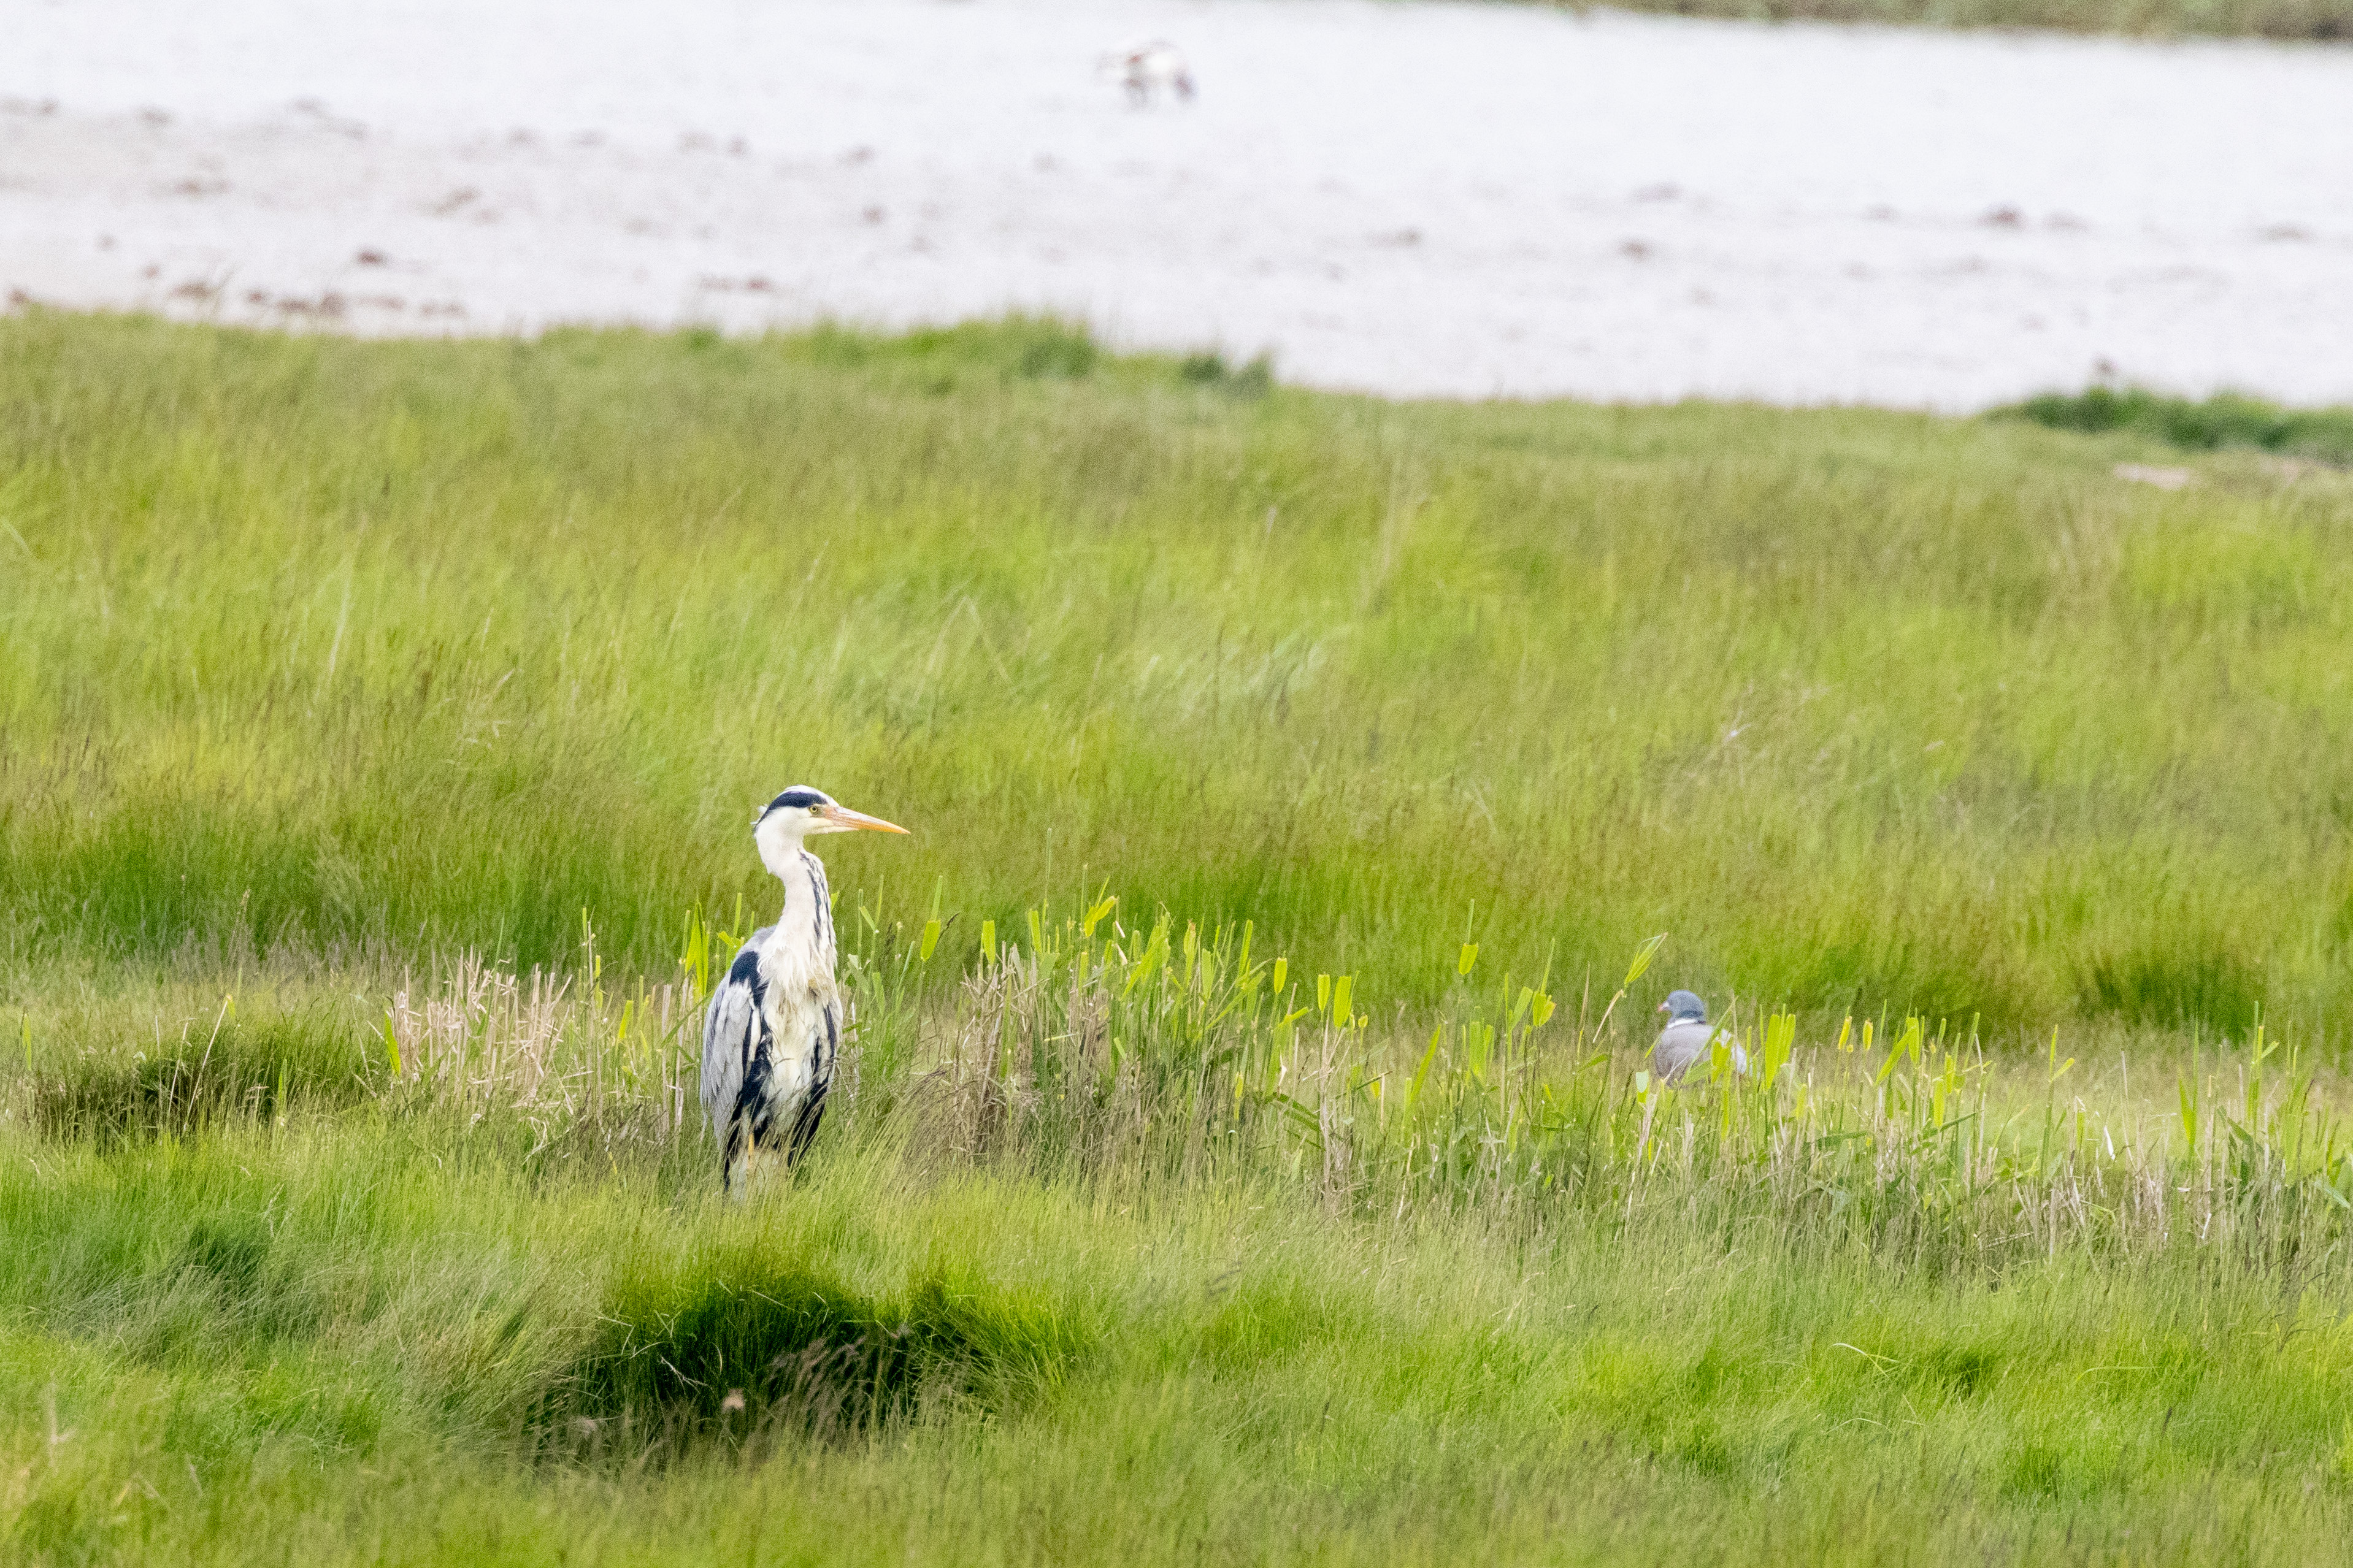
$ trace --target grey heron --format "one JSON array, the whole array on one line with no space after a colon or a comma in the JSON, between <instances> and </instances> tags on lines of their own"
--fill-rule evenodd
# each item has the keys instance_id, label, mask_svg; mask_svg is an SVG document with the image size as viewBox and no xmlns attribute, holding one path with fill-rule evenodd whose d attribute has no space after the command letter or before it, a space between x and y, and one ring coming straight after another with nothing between
<instances>
[{"instance_id":1,"label":"grey heron","mask_svg":"<svg viewBox=\"0 0 2353 1568\"><path fill-rule=\"evenodd\" d=\"M818 789L796 785L775 796L754 818L754 839L765 867L785 885L785 905L776 922L751 933L712 996L706 1016L701 1100L722 1150L723 1191L735 1192L757 1155L776 1153L788 1165L799 1157L818 1131L838 1054L843 1009L836 981L836 945L826 873L806 840L820 835L864 829L903 834L906 828L841 806Z\"/></svg>"},{"instance_id":2,"label":"grey heron","mask_svg":"<svg viewBox=\"0 0 2353 1568\"><path fill-rule=\"evenodd\" d=\"M1667 1080L1676 1080L1704 1057L1721 1031L1709 1023L1704 1000L1686 990L1672 991L1658 1010L1668 1015L1668 1021L1657 1039L1651 1056L1652 1068ZM1737 1044L1726 1037L1733 1072L1745 1075L1747 1067L1746 1054Z\"/></svg>"}]
</instances>

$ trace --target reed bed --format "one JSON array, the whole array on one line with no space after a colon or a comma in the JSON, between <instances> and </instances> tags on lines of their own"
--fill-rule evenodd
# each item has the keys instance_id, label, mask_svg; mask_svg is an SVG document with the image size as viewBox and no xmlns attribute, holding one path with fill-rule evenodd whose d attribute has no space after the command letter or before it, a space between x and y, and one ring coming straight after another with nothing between
<instances>
[{"instance_id":1,"label":"reed bed","mask_svg":"<svg viewBox=\"0 0 2353 1568\"><path fill-rule=\"evenodd\" d=\"M1976 1270L2064 1249L2119 1258L2180 1246L2276 1261L2328 1253L2353 1222L2353 1133L2344 1078L2258 1024L2245 1038L2112 1058L2093 1069L2054 1032L2040 1057L1997 1053L1968 1026L1918 1016L1839 1020L1811 1039L1788 1010L1746 1008L1682 1082L1662 1080L1648 1063L1648 973L1662 938L1645 943L1609 994L1556 997L1545 980L1482 976L1475 946L1460 948L1455 991L1416 1023L1359 1012L1366 976L1304 973L1254 950L1255 931L1158 915L1131 927L1106 899L1079 916L1036 909L1004 940L991 924L969 972L945 974L935 926L911 932L866 919L864 945L845 964L852 1015L828 1139L892 1151L922 1170L1004 1169L1031 1177L1287 1188L1336 1211L1516 1215L1536 1227L1568 1215L1638 1229L1657 1215L1857 1243ZM130 1074L103 1052L41 1064L27 1022L26 1062L37 1123L54 1136L95 1130L181 1132L224 1119L281 1120L296 1103L347 1111L365 1100L399 1114L521 1130L524 1163L709 1163L712 1154L697 1093L702 1004L735 939L692 914L676 979L611 988L586 929L576 966L517 973L469 953L396 982L339 1079L195 1020L173 1050L139 1054Z\"/></svg>"}]
</instances>

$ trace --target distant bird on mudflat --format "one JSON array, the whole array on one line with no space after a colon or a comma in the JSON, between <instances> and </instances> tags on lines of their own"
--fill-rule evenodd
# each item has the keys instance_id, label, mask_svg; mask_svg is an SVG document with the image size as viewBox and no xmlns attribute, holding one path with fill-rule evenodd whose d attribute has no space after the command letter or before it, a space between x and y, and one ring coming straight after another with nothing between
<instances>
[{"instance_id":1,"label":"distant bird on mudflat","mask_svg":"<svg viewBox=\"0 0 2353 1568\"><path fill-rule=\"evenodd\" d=\"M754 837L764 866L785 884L785 905L776 923L754 931L739 951L707 1008L701 1100L722 1150L723 1190L739 1193L755 1160L773 1155L787 1165L799 1157L818 1131L838 1054L844 1011L836 982L836 945L826 872L805 841L818 835L863 829L904 834L905 828L840 806L820 790L796 785L778 795L755 816Z\"/></svg>"},{"instance_id":2,"label":"distant bird on mudflat","mask_svg":"<svg viewBox=\"0 0 2353 1568\"><path fill-rule=\"evenodd\" d=\"M1696 994L1676 989L1662 1003L1659 1010L1669 1016L1651 1053L1652 1068L1662 1078L1673 1081L1708 1056L1710 1044L1719 1037L1718 1028L1708 1022L1705 1004ZM1745 1075L1748 1065L1744 1050L1727 1037L1725 1041L1734 1072Z\"/></svg>"},{"instance_id":3,"label":"distant bird on mudflat","mask_svg":"<svg viewBox=\"0 0 2353 1568\"><path fill-rule=\"evenodd\" d=\"M1131 44L1106 55L1101 63L1104 74L1115 77L1123 84L1132 106L1147 107L1157 94L1164 92L1178 100L1190 100L1196 90L1187 60L1175 46L1162 39Z\"/></svg>"}]
</instances>

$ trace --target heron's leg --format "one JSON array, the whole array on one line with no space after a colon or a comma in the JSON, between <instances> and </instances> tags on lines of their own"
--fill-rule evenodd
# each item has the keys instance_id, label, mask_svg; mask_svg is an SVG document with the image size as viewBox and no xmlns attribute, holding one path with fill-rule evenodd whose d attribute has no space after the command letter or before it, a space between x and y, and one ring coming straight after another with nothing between
<instances>
[{"instance_id":1,"label":"heron's leg","mask_svg":"<svg viewBox=\"0 0 2353 1568\"><path fill-rule=\"evenodd\" d=\"M744 1142L736 1178L737 1195L748 1200L773 1179L771 1173L790 1164L791 1150L784 1128L774 1116L746 1116L744 1120Z\"/></svg>"},{"instance_id":2,"label":"heron's leg","mask_svg":"<svg viewBox=\"0 0 2353 1568\"><path fill-rule=\"evenodd\" d=\"M723 1165L723 1185L733 1196L748 1197L751 1180L760 1150L770 1139L770 1118L763 1112L768 1103L773 1070L766 1045L763 1040L753 1048L749 1064L730 1118Z\"/></svg>"},{"instance_id":3,"label":"heron's leg","mask_svg":"<svg viewBox=\"0 0 2353 1568\"><path fill-rule=\"evenodd\" d=\"M789 1166L798 1163L814 1139L823 1116L825 1108L825 1089L821 1087L813 1091L810 1100L795 1121L789 1143L785 1155L786 1163Z\"/></svg>"},{"instance_id":4,"label":"heron's leg","mask_svg":"<svg viewBox=\"0 0 2353 1568\"><path fill-rule=\"evenodd\" d=\"M731 1121L723 1150L722 1175L723 1194L738 1202L747 1197L751 1164L754 1149L751 1125L748 1118L739 1115Z\"/></svg>"}]
</instances>

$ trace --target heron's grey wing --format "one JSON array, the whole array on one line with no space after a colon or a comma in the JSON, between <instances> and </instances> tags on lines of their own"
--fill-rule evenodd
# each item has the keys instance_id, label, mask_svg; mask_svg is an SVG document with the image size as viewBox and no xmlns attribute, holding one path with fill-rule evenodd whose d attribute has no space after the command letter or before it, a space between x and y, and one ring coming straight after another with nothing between
<instances>
[{"instance_id":1,"label":"heron's grey wing","mask_svg":"<svg viewBox=\"0 0 2353 1568\"><path fill-rule=\"evenodd\" d=\"M744 1074L745 1048L753 1021L753 1000L750 987L739 984L731 974L713 994L707 1011L700 1091L701 1100L715 1136L723 1136L724 1125L740 1095Z\"/></svg>"},{"instance_id":2,"label":"heron's grey wing","mask_svg":"<svg viewBox=\"0 0 2353 1568\"><path fill-rule=\"evenodd\" d=\"M727 1121L733 1114L748 1070L759 1021L762 983L758 969L759 945L766 931L755 932L739 952L720 986L714 991L707 1010L700 1098L715 1135L724 1141Z\"/></svg>"},{"instance_id":3,"label":"heron's grey wing","mask_svg":"<svg viewBox=\"0 0 2353 1568\"><path fill-rule=\"evenodd\" d=\"M1672 1022L1661 1031L1651 1057L1653 1069L1664 1077L1672 1079L1681 1075L1704 1056L1709 1042L1715 1033L1715 1027L1707 1023L1686 1019Z\"/></svg>"}]
</instances>

